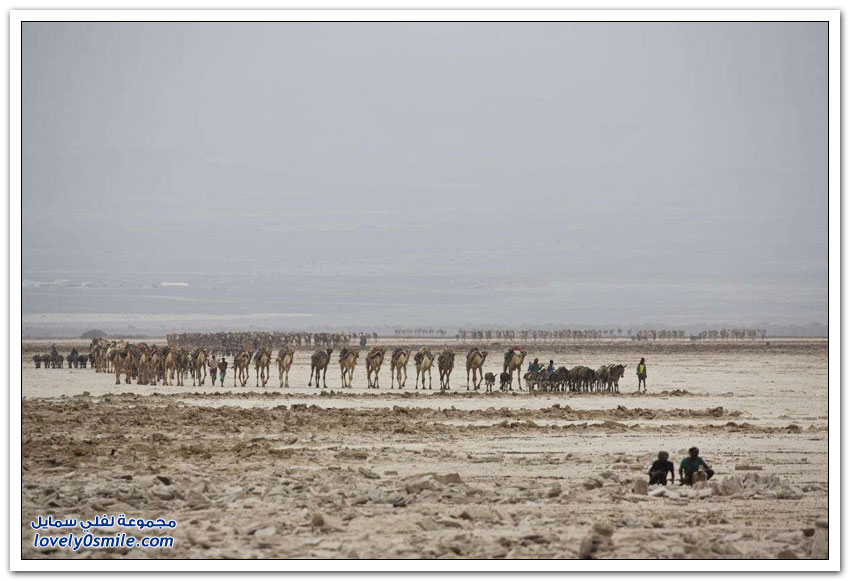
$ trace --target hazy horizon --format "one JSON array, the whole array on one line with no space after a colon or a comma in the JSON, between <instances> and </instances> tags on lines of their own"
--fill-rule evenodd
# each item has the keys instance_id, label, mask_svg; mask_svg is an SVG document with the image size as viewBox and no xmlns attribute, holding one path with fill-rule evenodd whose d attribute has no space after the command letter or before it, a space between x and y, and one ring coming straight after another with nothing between
<instances>
[{"instance_id":1,"label":"hazy horizon","mask_svg":"<svg viewBox=\"0 0 850 581\"><path fill-rule=\"evenodd\" d=\"M827 323L827 23L30 23L23 23L22 75L23 131L22 299L25 322L111 315L158 316L178 327L196 315L199 321L274 314L275 324L316 327L524 325L670 324L802 325Z\"/></svg>"}]
</instances>

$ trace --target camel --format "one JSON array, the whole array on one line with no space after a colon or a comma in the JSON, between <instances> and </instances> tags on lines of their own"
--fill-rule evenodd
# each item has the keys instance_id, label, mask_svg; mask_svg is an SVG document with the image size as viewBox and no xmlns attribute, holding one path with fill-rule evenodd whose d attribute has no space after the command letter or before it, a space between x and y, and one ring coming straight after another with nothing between
<instances>
[{"instance_id":1,"label":"camel","mask_svg":"<svg viewBox=\"0 0 850 581\"><path fill-rule=\"evenodd\" d=\"M145 345L140 348L135 360L137 372L137 385L148 384L148 371L150 355L149 348Z\"/></svg>"},{"instance_id":2,"label":"camel","mask_svg":"<svg viewBox=\"0 0 850 581\"><path fill-rule=\"evenodd\" d=\"M326 375L333 349L329 349L323 350L318 350L311 356L311 376L307 386L311 386L314 373L315 373L316 385L318 388L319 384L319 374L322 373L322 381L325 389L327 388L326 379Z\"/></svg>"},{"instance_id":3,"label":"camel","mask_svg":"<svg viewBox=\"0 0 850 581\"><path fill-rule=\"evenodd\" d=\"M438 367L440 378L441 390L450 390L449 383L450 375L453 369L455 353L447 348L442 351L438 357Z\"/></svg>"},{"instance_id":4,"label":"camel","mask_svg":"<svg viewBox=\"0 0 850 581\"><path fill-rule=\"evenodd\" d=\"M189 355L186 349L179 349L176 354L175 357L174 373L176 374L178 386L183 386L185 375L189 366Z\"/></svg>"},{"instance_id":5,"label":"camel","mask_svg":"<svg viewBox=\"0 0 850 581\"><path fill-rule=\"evenodd\" d=\"M467 383L467 390L469 390L469 385L470 371L472 374L472 383L475 390L479 390L483 372L483 365L488 353L487 351L481 351L476 348L473 348L468 351L466 359Z\"/></svg>"},{"instance_id":6,"label":"camel","mask_svg":"<svg viewBox=\"0 0 850 581\"><path fill-rule=\"evenodd\" d=\"M165 356L163 363L164 374L163 383L165 386L169 386L173 384L174 373L176 368L176 364L177 352L173 349L169 349Z\"/></svg>"},{"instance_id":7,"label":"camel","mask_svg":"<svg viewBox=\"0 0 850 581\"><path fill-rule=\"evenodd\" d=\"M294 352L292 348L287 346L279 350L277 360L279 375L280 387L289 387L288 378L288 374L294 358Z\"/></svg>"},{"instance_id":8,"label":"camel","mask_svg":"<svg viewBox=\"0 0 850 581\"><path fill-rule=\"evenodd\" d=\"M353 373L359 353L358 349L343 348L339 357L339 362L341 373L342 387L352 387L351 383L353 377Z\"/></svg>"},{"instance_id":9,"label":"camel","mask_svg":"<svg viewBox=\"0 0 850 581\"><path fill-rule=\"evenodd\" d=\"M154 347L151 351L149 358L149 364L148 379L150 385L158 385L158 382L162 374L161 372L162 364L162 354L158 348Z\"/></svg>"},{"instance_id":10,"label":"camel","mask_svg":"<svg viewBox=\"0 0 850 581\"><path fill-rule=\"evenodd\" d=\"M254 359L256 378L256 387L258 387L261 380L264 388L269 378L269 372L271 357L271 353L264 348L260 348L255 355Z\"/></svg>"},{"instance_id":11,"label":"camel","mask_svg":"<svg viewBox=\"0 0 850 581\"><path fill-rule=\"evenodd\" d=\"M429 377L429 385L428 389L431 389L431 369L435 359L431 351L426 347L422 347L414 357L417 373L415 389L418 389L419 379L421 374L423 390L425 389L424 382L424 378L426 371Z\"/></svg>"},{"instance_id":12,"label":"camel","mask_svg":"<svg viewBox=\"0 0 850 581\"><path fill-rule=\"evenodd\" d=\"M197 349L192 355L190 359L190 368L194 371L193 378L193 386L195 386L195 382L197 379L199 387L200 386L204 385L207 373L207 365L206 365L208 357L207 353L205 349Z\"/></svg>"},{"instance_id":13,"label":"camel","mask_svg":"<svg viewBox=\"0 0 850 581\"><path fill-rule=\"evenodd\" d=\"M133 361L133 355L127 343L123 342L116 346L112 354L112 367L114 370L116 378L115 384L119 386L121 373L125 375L125 384L131 384L131 373Z\"/></svg>"},{"instance_id":14,"label":"camel","mask_svg":"<svg viewBox=\"0 0 850 581\"><path fill-rule=\"evenodd\" d=\"M372 347L366 357L366 362L367 380L368 388L372 388L379 389L379 372L382 365L386 349L379 347ZM373 382L372 374L374 374L374 380Z\"/></svg>"},{"instance_id":15,"label":"camel","mask_svg":"<svg viewBox=\"0 0 850 581\"><path fill-rule=\"evenodd\" d=\"M521 382L520 377L523 363L527 353L516 346L505 353L504 359L503 372L510 372L510 380L508 383L508 389L512 390L513 373L516 369L519 389L521 390Z\"/></svg>"},{"instance_id":16,"label":"camel","mask_svg":"<svg viewBox=\"0 0 850 581\"><path fill-rule=\"evenodd\" d=\"M403 388L406 382L407 374L406 368L409 359L410 351L402 348L398 348L393 351L391 358L391 389L393 389L393 380L397 378L399 385L399 389ZM402 380L402 372L404 376Z\"/></svg>"},{"instance_id":17,"label":"camel","mask_svg":"<svg viewBox=\"0 0 850 581\"><path fill-rule=\"evenodd\" d=\"M249 378L249 366L252 359L252 352L244 350L234 356L233 371L234 369L234 387L236 386L237 378L240 382L242 387L245 386Z\"/></svg>"},{"instance_id":18,"label":"camel","mask_svg":"<svg viewBox=\"0 0 850 581\"><path fill-rule=\"evenodd\" d=\"M624 375L625 365L619 364L612 364L607 367L607 387L609 391L619 392L619 381Z\"/></svg>"}]
</instances>

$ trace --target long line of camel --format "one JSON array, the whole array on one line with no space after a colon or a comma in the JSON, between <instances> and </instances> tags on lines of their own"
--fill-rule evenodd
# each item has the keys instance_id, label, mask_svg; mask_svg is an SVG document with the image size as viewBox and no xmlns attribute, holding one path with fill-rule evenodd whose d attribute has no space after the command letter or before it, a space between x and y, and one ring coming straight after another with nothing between
<instances>
[{"instance_id":1,"label":"long line of camel","mask_svg":"<svg viewBox=\"0 0 850 581\"><path fill-rule=\"evenodd\" d=\"M273 361L277 364L280 388L289 387L289 374L295 355L294 348L287 346L280 349L275 359L270 350L261 347L255 351L243 350L234 355L232 364L201 347L193 350L94 338L90 346L90 354L78 356L90 360L95 372L115 373L115 384L136 382L145 385L183 385L187 376L191 377L193 386L202 386L210 375L214 383L221 366L232 371L234 386L248 384L250 366L255 367L256 387L266 386L270 376L270 368ZM479 390L483 384L487 392L492 392L498 379L500 391L512 391L516 379L518 389L522 389L521 379L526 379L526 390L583 392L600 391L619 392L619 380L624 376L625 364L603 365L595 369L580 365L569 368L545 369L541 366L532 364L524 375L522 369L528 353L523 349L514 346L504 353L501 373L483 372L489 352L474 346L465 353L466 389ZM450 378L455 365L456 352L447 347L435 354L429 347L423 347L414 354L412 350L399 347L389 352L391 389L406 387L408 364L412 358L416 371L415 389L432 389L432 370L436 362L440 390L450 390ZM327 387L326 375L334 352L333 348L317 349L310 357L311 371L308 386ZM368 388L379 389L379 375L389 351L387 347L373 346L366 352L365 360ZM358 348L342 347L338 356L342 388L350 388L360 352Z\"/></svg>"}]
</instances>

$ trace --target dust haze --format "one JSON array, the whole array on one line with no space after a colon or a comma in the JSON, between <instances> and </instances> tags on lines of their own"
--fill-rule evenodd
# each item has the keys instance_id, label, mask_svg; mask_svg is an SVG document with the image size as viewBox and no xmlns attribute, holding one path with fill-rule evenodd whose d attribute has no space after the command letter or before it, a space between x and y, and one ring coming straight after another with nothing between
<instances>
[{"instance_id":1,"label":"dust haze","mask_svg":"<svg viewBox=\"0 0 850 581\"><path fill-rule=\"evenodd\" d=\"M713 324L826 325L827 308L827 25L818 23L443 23L328 23L24 23L23 28L23 310L25 331L60 327L79 330L112 317L144 330L151 320L167 321L153 330L253 326L283 328L400 325L708 325Z\"/></svg>"}]
</instances>

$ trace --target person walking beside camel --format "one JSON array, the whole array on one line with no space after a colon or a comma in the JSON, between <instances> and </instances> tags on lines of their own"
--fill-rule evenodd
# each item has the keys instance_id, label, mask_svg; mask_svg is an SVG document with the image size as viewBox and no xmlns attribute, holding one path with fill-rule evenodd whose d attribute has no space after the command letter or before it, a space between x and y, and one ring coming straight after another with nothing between
<instances>
[{"instance_id":1,"label":"person walking beside camel","mask_svg":"<svg viewBox=\"0 0 850 581\"><path fill-rule=\"evenodd\" d=\"M644 393L647 390L646 385L647 370L644 357L643 359L642 357L637 367L636 373L639 381L638 386L638 392L640 392L641 384L643 384Z\"/></svg>"},{"instance_id":2,"label":"person walking beside camel","mask_svg":"<svg viewBox=\"0 0 850 581\"><path fill-rule=\"evenodd\" d=\"M220 384L223 386L225 380L226 372L228 365L224 357L222 357L217 367L219 371Z\"/></svg>"}]
</instances>

